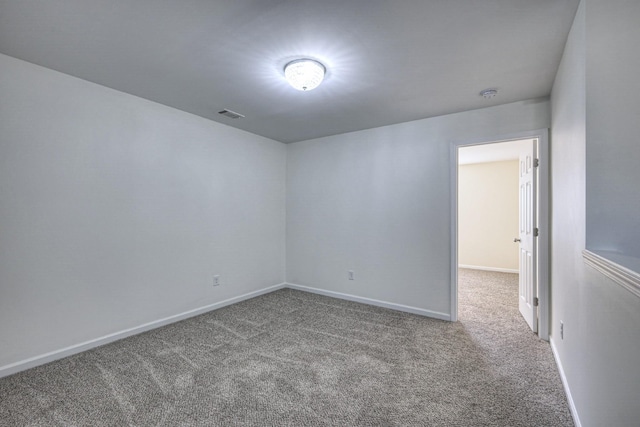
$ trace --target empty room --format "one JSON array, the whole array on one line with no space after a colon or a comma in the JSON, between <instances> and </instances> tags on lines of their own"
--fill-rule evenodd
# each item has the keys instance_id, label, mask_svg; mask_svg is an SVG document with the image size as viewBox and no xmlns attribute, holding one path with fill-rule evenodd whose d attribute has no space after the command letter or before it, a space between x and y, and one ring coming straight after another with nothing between
<instances>
[{"instance_id":1,"label":"empty room","mask_svg":"<svg viewBox=\"0 0 640 427\"><path fill-rule=\"evenodd\" d=\"M640 201L640 85L640 3L636 0L345 1L101 0L0 0L0 426L522 426L637 427L640 423ZM510 154L469 160L468 152L518 146Z\"/></svg>"}]
</instances>

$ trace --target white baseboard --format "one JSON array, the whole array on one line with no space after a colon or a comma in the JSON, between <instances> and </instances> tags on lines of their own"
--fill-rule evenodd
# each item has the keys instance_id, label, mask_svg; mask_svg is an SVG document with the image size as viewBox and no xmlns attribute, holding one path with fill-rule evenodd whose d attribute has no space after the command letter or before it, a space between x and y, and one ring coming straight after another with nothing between
<instances>
[{"instance_id":1,"label":"white baseboard","mask_svg":"<svg viewBox=\"0 0 640 427\"><path fill-rule=\"evenodd\" d=\"M582 427L580 420L568 383L563 367L561 362L553 339L549 340L552 352L554 356L565 392L567 398L570 411L574 421L575 427Z\"/></svg>"},{"instance_id":2,"label":"white baseboard","mask_svg":"<svg viewBox=\"0 0 640 427\"><path fill-rule=\"evenodd\" d=\"M304 291L340 299L352 301L366 304L410 313L448 321L452 320L450 314L433 311L410 306L382 301L343 293L305 286L290 283L286 283L286 287L293 289Z\"/></svg>"},{"instance_id":3,"label":"white baseboard","mask_svg":"<svg viewBox=\"0 0 640 427\"><path fill-rule=\"evenodd\" d=\"M144 324L71 346L0 367L0 378L76 354L134 335L182 320L268 293L281 289L285 287L332 297L391 309L443 320L450 321L451 318L449 314L398 304L342 293L288 283L282 283L276 285L228 299L223 301L205 306Z\"/></svg>"},{"instance_id":4,"label":"white baseboard","mask_svg":"<svg viewBox=\"0 0 640 427\"><path fill-rule=\"evenodd\" d=\"M217 303L212 304L154 321L135 327L124 330L48 353L0 367L0 378L63 358L106 344L134 335L172 323L192 317L220 308L278 290L284 288L286 284L282 283L228 299Z\"/></svg>"},{"instance_id":5,"label":"white baseboard","mask_svg":"<svg viewBox=\"0 0 640 427\"><path fill-rule=\"evenodd\" d=\"M498 272L511 273L519 274L519 270L517 269L511 269L495 267L477 266L473 265L459 264L458 267L461 268L477 270Z\"/></svg>"}]
</instances>

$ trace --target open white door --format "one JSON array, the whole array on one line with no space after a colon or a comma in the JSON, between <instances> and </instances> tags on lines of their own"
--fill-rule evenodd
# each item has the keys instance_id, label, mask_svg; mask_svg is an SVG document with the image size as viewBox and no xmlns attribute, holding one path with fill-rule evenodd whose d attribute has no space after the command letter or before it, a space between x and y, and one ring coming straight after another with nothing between
<instances>
[{"instance_id":1,"label":"open white door","mask_svg":"<svg viewBox=\"0 0 640 427\"><path fill-rule=\"evenodd\" d=\"M519 244L519 310L533 332L537 333L538 329L537 306L537 245L536 238L538 233L537 226L537 178L536 174L537 162L537 139L533 139L527 147L520 152L519 161L519 236L515 239Z\"/></svg>"}]
</instances>

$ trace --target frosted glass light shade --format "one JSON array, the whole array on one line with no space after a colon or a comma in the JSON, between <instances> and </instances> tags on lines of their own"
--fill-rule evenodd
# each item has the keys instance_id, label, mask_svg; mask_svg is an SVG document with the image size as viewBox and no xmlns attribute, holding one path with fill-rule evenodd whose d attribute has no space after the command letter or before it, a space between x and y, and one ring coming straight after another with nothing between
<instances>
[{"instance_id":1,"label":"frosted glass light shade","mask_svg":"<svg viewBox=\"0 0 640 427\"><path fill-rule=\"evenodd\" d=\"M311 90L319 86L324 78L325 72L325 67L318 62L310 59L300 59L288 63L284 68L285 77L292 87L298 90L305 91Z\"/></svg>"}]
</instances>

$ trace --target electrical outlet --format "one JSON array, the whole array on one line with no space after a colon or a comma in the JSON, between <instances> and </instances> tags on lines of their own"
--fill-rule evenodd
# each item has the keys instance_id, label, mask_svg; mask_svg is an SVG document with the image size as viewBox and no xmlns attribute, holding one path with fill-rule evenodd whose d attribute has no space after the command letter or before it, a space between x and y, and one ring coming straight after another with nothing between
<instances>
[{"instance_id":1,"label":"electrical outlet","mask_svg":"<svg viewBox=\"0 0 640 427\"><path fill-rule=\"evenodd\" d=\"M350 270L348 272L348 279L351 280L355 280L354 277L354 271Z\"/></svg>"},{"instance_id":2,"label":"electrical outlet","mask_svg":"<svg viewBox=\"0 0 640 427\"><path fill-rule=\"evenodd\" d=\"M560 337L562 341L564 337L564 325L562 320L560 323Z\"/></svg>"},{"instance_id":3,"label":"electrical outlet","mask_svg":"<svg viewBox=\"0 0 640 427\"><path fill-rule=\"evenodd\" d=\"M214 275L213 282L213 286L219 286L220 284L220 276L218 275Z\"/></svg>"}]
</instances>

